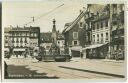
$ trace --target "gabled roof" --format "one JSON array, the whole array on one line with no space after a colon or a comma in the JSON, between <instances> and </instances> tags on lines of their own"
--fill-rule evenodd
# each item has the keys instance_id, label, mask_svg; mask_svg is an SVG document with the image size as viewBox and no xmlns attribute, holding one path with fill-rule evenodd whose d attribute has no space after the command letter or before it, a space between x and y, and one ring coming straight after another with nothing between
<instances>
[{"instance_id":1,"label":"gabled roof","mask_svg":"<svg viewBox=\"0 0 128 83\"><path fill-rule=\"evenodd\" d=\"M63 32L64 33L68 31L73 28L74 25L79 22L84 15L85 15L86 11L82 12L81 12L77 18L71 23L67 24L70 25L64 29Z\"/></svg>"},{"instance_id":2,"label":"gabled roof","mask_svg":"<svg viewBox=\"0 0 128 83\"><path fill-rule=\"evenodd\" d=\"M40 33L40 37L41 43L52 43L52 33L50 32L46 32L44 33Z\"/></svg>"}]
</instances>

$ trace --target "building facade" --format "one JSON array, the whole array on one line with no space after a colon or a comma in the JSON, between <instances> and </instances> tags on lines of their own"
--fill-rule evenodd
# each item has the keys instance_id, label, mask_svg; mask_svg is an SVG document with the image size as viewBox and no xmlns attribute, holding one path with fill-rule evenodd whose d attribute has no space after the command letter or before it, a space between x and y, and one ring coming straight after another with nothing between
<instances>
[{"instance_id":1,"label":"building facade","mask_svg":"<svg viewBox=\"0 0 128 83\"><path fill-rule=\"evenodd\" d=\"M85 35L86 41L85 39L86 44L84 49L83 50L83 54L87 55L86 56L86 58L105 58L114 59L117 54L118 56L119 52L116 54L112 54L116 48L116 51L120 49L124 51L124 17L123 4L108 4L104 5L96 4L88 4L87 7L87 14L85 16L85 21L86 37Z\"/></svg>"},{"instance_id":2,"label":"building facade","mask_svg":"<svg viewBox=\"0 0 128 83\"><path fill-rule=\"evenodd\" d=\"M49 52L49 51L51 47L52 43L52 33L51 32L47 32L45 33L41 33L40 35L40 39L41 43L40 41L40 46L44 48L46 56L47 55L51 54Z\"/></svg>"},{"instance_id":3,"label":"building facade","mask_svg":"<svg viewBox=\"0 0 128 83\"><path fill-rule=\"evenodd\" d=\"M123 33L125 33L124 29L125 29L124 25L125 27L124 16L124 4L111 4L110 7L111 13L110 11L111 15L111 19L112 23L111 22L112 28L111 26L112 30L111 35L112 35L111 44L111 54L110 58L118 59L119 58L114 55L121 55L119 57L120 59L124 59L124 55L125 45L124 46L125 43L124 38L125 34Z\"/></svg>"},{"instance_id":4,"label":"building facade","mask_svg":"<svg viewBox=\"0 0 128 83\"><path fill-rule=\"evenodd\" d=\"M31 47L37 46L35 47L39 46L39 40L40 28L38 27L23 27L23 28L16 26L18 27L13 28L15 27L10 28L9 26L9 28L5 28L5 36L4 34L5 38L5 44L4 44L6 48L7 45L12 48L13 48L13 51L14 55L18 55L16 56L21 55L22 55L26 52L28 52L28 55L30 51L28 50L31 50ZM7 31L6 33L7 29L9 29L8 33ZM9 40L7 43L6 39ZM7 37L8 35L9 37L10 38ZM36 30L37 29L39 30Z\"/></svg>"},{"instance_id":5,"label":"building facade","mask_svg":"<svg viewBox=\"0 0 128 83\"><path fill-rule=\"evenodd\" d=\"M81 53L82 46L83 48L85 45L85 41L84 43L85 39L85 35L84 37L85 33L84 35L85 32L84 25L85 27L84 23L85 25L84 17L85 13L84 9L82 12L80 9L80 14L79 15L73 22L66 24L65 23L65 27L63 31L63 34L65 38L65 46L68 47L69 47L69 54L73 56L74 57L80 57Z\"/></svg>"},{"instance_id":6,"label":"building facade","mask_svg":"<svg viewBox=\"0 0 128 83\"><path fill-rule=\"evenodd\" d=\"M64 52L65 48L64 50L65 43L65 40L63 35L60 33L58 33L57 40L57 45L60 49L60 54L65 54Z\"/></svg>"}]
</instances>

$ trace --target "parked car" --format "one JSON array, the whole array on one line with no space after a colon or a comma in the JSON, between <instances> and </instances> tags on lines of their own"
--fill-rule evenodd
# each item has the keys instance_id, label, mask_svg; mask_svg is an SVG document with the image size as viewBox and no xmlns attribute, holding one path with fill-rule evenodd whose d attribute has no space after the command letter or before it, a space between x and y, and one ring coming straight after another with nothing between
<instances>
[{"instance_id":1,"label":"parked car","mask_svg":"<svg viewBox=\"0 0 128 83\"><path fill-rule=\"evenodd\" d=\"M56 55L55 57L55 61L68 61L69 62L72 57L69 55Z\"/></svg>"},{"instance_id":2,"label":"parked car","mask_svg":"<svg viewBox=\"0 0 128 83\"><path fill-rule=\"evenodd\" d=\"M49 55L37 56L36 59L40 61L52 61L61 62L65 62L65 61L69 62L72 57L71 56L67 54L68 55Z\"/></svg>"}]
</instances>

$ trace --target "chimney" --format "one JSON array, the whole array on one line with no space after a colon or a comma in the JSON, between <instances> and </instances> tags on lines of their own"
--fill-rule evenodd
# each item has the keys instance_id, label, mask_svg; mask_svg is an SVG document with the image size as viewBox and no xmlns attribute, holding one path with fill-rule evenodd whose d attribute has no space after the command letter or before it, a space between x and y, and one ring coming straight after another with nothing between
<instances>
[{"instance_id":1,"label":"chimney","mask_svg":"<svg viewBox=\"0 0 128 83\"><path fill-rule=\"evenodd\" d=\"M80 15L82 12L82 10L80 10Z\"/></svg>"}]
</instances>

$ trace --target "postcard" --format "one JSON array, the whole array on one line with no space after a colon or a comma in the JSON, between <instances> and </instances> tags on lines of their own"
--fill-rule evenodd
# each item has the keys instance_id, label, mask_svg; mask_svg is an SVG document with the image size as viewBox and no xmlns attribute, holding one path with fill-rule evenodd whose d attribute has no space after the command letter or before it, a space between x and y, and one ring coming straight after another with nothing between
<instances>
[{"instance_id":1,"label":"postcard","mask_svg":"<svg viewBox=\"0 0 128 83\"><path fill-rule=\"evenodd\" d=\"M88 0L45 0L41 1L30 1L26 2L22 1L8 2L3 2L2 5L2 40L3 38L2 45L2 77L3 81L7 81L14 80L12 81L20 80L24 81L25 80L45 80L49 79L54 80L71 80L76 81L74 80L96 81L94 80L103 81L113 80L116 81L125 81L126 79L126 37L126 14L125 1L120 0L120 1L99 2L97 1L92 2Z\"/></svg>"}]
</instances>

